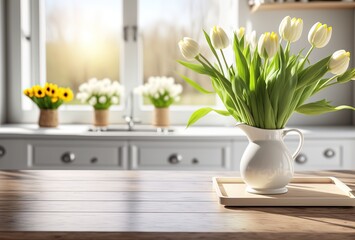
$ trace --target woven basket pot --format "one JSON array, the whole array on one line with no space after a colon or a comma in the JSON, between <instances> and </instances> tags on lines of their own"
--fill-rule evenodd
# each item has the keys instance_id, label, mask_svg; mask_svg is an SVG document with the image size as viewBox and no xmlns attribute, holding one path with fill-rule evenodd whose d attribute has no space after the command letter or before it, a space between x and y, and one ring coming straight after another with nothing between
<instances>
[{"instance_id":1,"label":"woven basket pot","mask_svg":"<svg viewBox=\"0 0 355 240\"><path fill-rule=\"evenodd\" d=\"M38 123L40 127L47 127L49 128L58 126L58 110L54 109L40 109L40 112L39 119Z\"/></svg>"}]
</instances>

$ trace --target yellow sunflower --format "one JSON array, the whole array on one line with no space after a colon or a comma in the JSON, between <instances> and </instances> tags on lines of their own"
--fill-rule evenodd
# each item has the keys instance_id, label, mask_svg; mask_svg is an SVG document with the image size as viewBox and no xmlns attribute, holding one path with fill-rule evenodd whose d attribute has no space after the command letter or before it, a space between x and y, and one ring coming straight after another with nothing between
<instances>
[{"instance_id":1,"label":"yellow sunflower","mask_svg":"<svg viewBox=\"0 0 355 240\"><path fill-rule=\"evenodd\" d=\"M47 96L52 96L50 95L51 93L52 86L51 85L53 84L49 83L46 83L44 89L45 87L45 92Z\"/></svg>"},{"instance_id":2,"label":"yellow sunflower","mask_svg":"<svg viewBox=\"0 0 355 240\"><path fill-rule=\"evenodd\" d=\"M23 92L26 96L31 97L33 97L34 94L32 88L28 88L23 91Z\"/></svg>"},{"instance_id":3,"label":"yellow sunflower","mask_svg":"<svg viewBox=\"0 0 355 240\"><path fill-rule=\"evenodd\" d=\"M37 85L32 88L34 93L34 96L38 98L42 98L45 97L45 89L40 86Z\"/></svg>"},{"instance_id":4,"label":"yellow sunflower","mask_svg":"<svg viewBox=\"0 0 355 240\"><path fill-rule=\"evenodd\" d=\"M52 103L56 103L59 99L58 97L52 97L51 100Z\"/></svg>"},{"instance_id":5,"label":"yellow sunflower","mask_svg":"<svg viewBox=\"0 0 355 240\"><path fill-rule=\"evenodd\" d=\"M73 93L71 89L69 88L59 88L59 98L66 102L71 101L73 98Z\"/></svg>"},{"instance_id":6,"label":"yellow sunflower","mask_svg":"<svg viewBox=\"0 0 355 240\"><path fill-rule=\"evenodd\" d=\"M58 86L55 84L50 83L46 83L45 89L46 93L47 96L54 97L58 97Z\"/></svg>"}]
</instances>

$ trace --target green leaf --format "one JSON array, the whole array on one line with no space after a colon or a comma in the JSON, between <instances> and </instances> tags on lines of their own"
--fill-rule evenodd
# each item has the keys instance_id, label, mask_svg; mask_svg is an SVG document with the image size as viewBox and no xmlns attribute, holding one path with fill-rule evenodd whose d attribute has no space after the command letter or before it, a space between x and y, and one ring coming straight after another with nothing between
<instances>
[{"instance_id":1,"label":"green leaf","mask_svg":"<svg viewBox=\"0 0 355 240\"><path fill-rule=\"evenodd\" d=\"M328 63L330 59L331 56L329 56L325 58L316 63L301 71L300 75L299 73L299 78L297 86L297 90L298 89L307 85L310 83L312 84L313 83L322 77L327 73L328 69Z\"/></svg>"},{"instance_id":2,"label":"green leaf","mask_svg":"<svg viewBox=\"0 0 355 240\"><path fill-rule=\"evenodd\" d=\"M351 69L347 71L343 74L337 78L337 82L340 83L345 83L351 80L355 77L355 69Z\"/></svg>"},{"instance_id":3,"label":"green leaf","mask_svg":"<svg viewBox=\"0 0 355 240\"><path fill-rule=\"evenodd\" d=\"M302 105L295 110L299 113L307 115L317 115L326 113L331 112L348 109L353 110L355 110L355 108L351 106L344 105L338 106L331 106L328 101L327 102L325 99L318 101Z\"/></svg>"},{"instance_id":4,"label":"green leaf","mask_svg":"<svg viewBox=\"0 0 355 240\"><path fill-rule=\"evenodd\" d=\"M202 66L198 64L192 64L194 63L185 62L180 60L177 62L184 66L192 70L197 73L215 77L215 73L211 70L211 68L206 67L207 65Z\"/></svg>"},{"instance_id":5,"label":"green leaf","mask_svg":"<svg viewBox=\"0 0 355 240\"><path fill-rule=\"evenodd\" d=\"M236 34L234 37L234 41L235 41L233 49L234 51L236 64L237 70L238 75L249 85L249 71L247 61L241 50L239 45L238 44L238 40Z\"/></svg>"},{"instance_id":6,"label":"green leaf","mask_svg":"<svg viewBox=\"0 0 355 240\"><path fill-rule=\"evenodd\" d=\"M209 107L205 107L197 110L191 115L189 120L188 121L187 127L191 126L193 124L200 119L212 111L224 116L228 116L232 115L227 111L223 110L217 110Z\"/></svg>"},{"instance_id":7,"label":"green leaf","mask_svg":"<svg viewBox=\"0 0 355 240\"><path fill-rule=\"evenodd\" d=\"M210 94L215 93L210 91L209 91L205 89L197 83L191 79L183 75L180 74L178 75L182 78L189 84L197 90L202 93L206 94Z\"/></svg>"}]
</instances>

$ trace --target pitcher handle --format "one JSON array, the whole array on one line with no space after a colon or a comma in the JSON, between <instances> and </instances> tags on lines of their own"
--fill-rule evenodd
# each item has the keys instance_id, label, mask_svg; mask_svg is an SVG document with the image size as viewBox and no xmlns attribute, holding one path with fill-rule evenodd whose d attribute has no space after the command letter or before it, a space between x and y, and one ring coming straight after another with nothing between
<instances>
[{"instance_id":1,"label":"pitcher handle","mask_svg":"<svg viewBox=\"0 0 355 240\"><path fill-rule=\"evenodd\" d=\"M299 142L298 146L296 150L292 156L293 160L296 158L300 151L303 145L304 141L304 137L302 133L302 132L297 129L288 129L283 131L283 137L285 137L288 133L292 132L296 132L299 136Z\"/></svg>"}]
</instances>

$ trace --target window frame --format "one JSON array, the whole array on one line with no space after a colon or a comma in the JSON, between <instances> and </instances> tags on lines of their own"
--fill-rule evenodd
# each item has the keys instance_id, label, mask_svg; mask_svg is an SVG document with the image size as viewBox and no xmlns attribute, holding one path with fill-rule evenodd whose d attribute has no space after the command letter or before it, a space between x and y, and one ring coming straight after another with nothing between
<instances>
[{"instance_id":1,"label":"window frame","mask_svg":"<svg viewBox=\"0 0 355 240\"><path fill-rule=\"evenodd\" d=\"M8 71L8 89L10 94L8 94L8 120L12 123L37 123L39 109L32 102L30 107L23 109L23 102L28 100L22 93L22 89L37 84L44 84L46 76L45 69L45 59L45 45L43 36L44 32L44 0L21 0L19 1L9 1L7 5L7 29L11 30L7 33L8 60L9 64ZM125 98L121 100L122 104L119 106L114 106L110 108L110 123L115 124L124 124L124 116L133 113L134 117L139 119L142 124L151 124L153 116L153 106L144 106L142 97L133 94L133 89L143 83L143 62L140 56L144 52L140 49L142 38L138 27L137 40L133 39L133 31L132 27L138 26L138 0L122 0L122 29L121 33L122 39L124 39L123 32L124 27L128 27L128 31L127 40L122 40L122 45L120 73L121 84L125 87ZM91 106L60 106L59 111L60 123L73 124L92 124L93 110ZM23 16L21 13L21 5L25 1L30 1L30 53L31 59L30 63L25 63L22 56L25 50L21 47L21 42L26 40L22 32L21 20ZM172 125L186 125L189 118L192 113L199 108L204 106L187 105L183 106L176 106L172 105L170 108L170 121ZM234 119L220 116L212 112L206 117L198 121L195 125L230 125L234 123ZM23 86L25 75L22 70L26 67L25 64L29 64L31 71L29 82L29 86ZM223 105L217 96L216 106L211 106L220 109L224 109ZM133 112L131 109L131 103L126 100L134 98L133 105ZM36 82L35 79L41 79L41 82Z\"/></svg>"}]
</instances>

